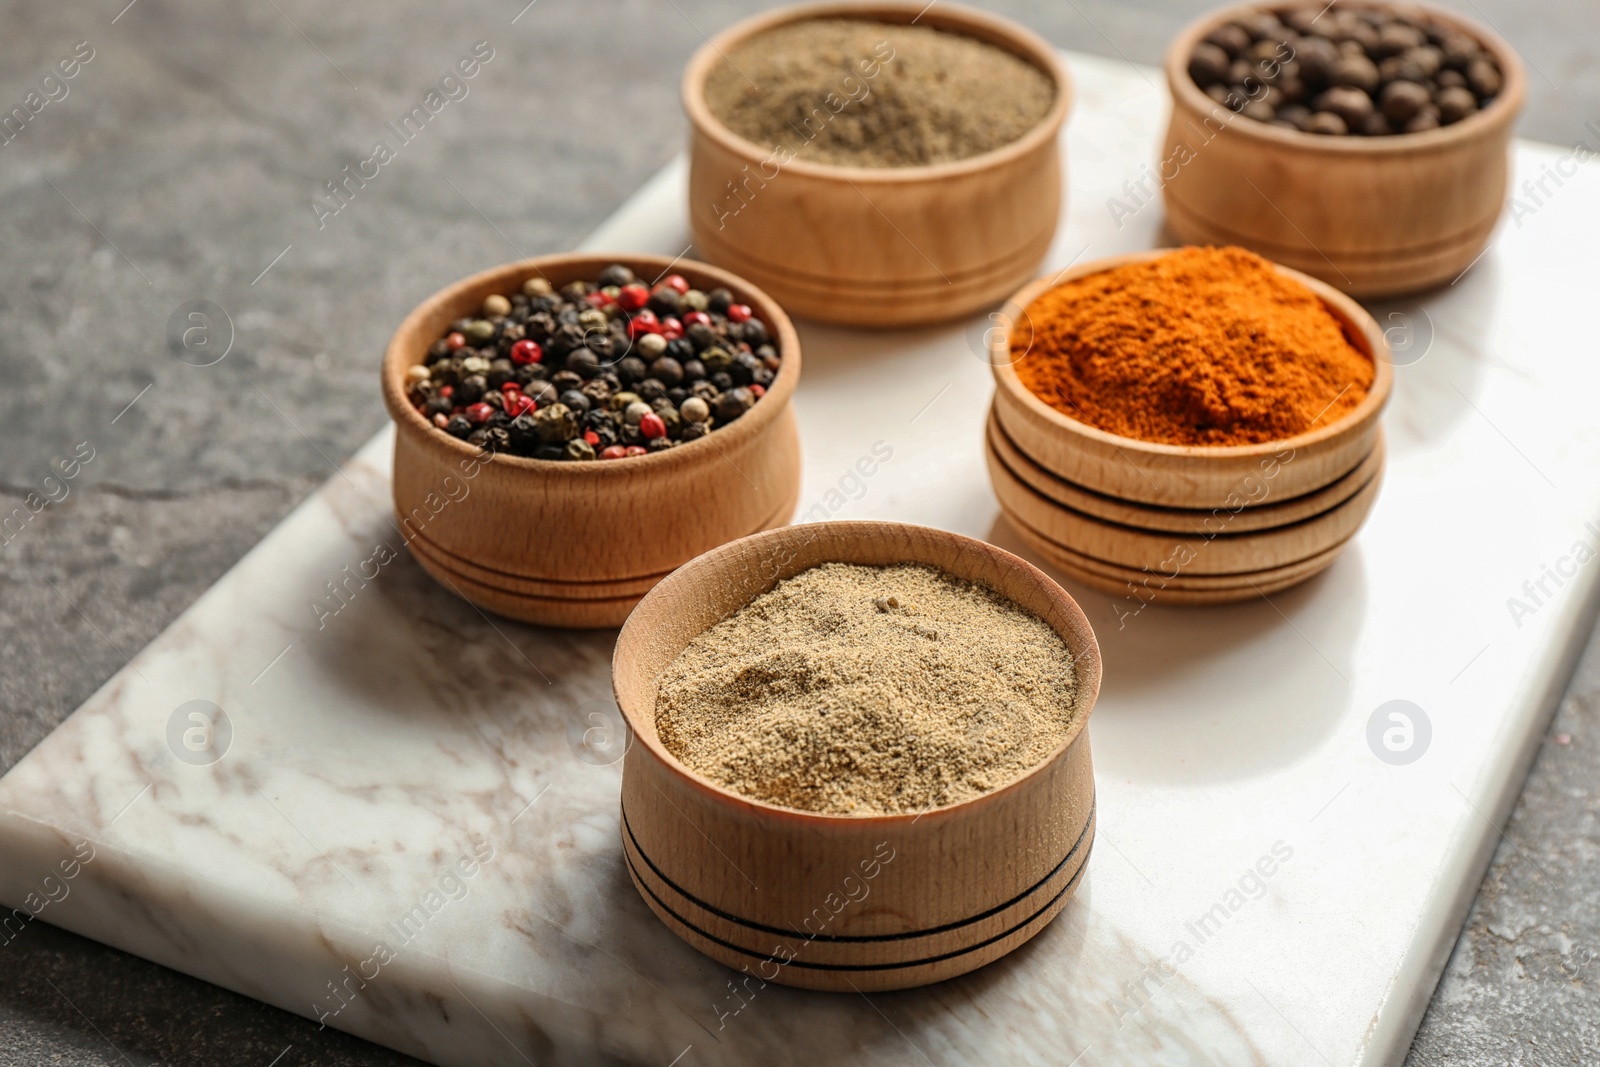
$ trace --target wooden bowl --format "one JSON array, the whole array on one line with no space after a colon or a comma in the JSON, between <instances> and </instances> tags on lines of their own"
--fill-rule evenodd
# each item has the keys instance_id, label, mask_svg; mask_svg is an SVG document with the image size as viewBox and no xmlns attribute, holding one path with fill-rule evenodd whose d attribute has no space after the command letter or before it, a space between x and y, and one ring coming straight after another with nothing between
<instances>
[{"instance_id":1,"label":"wooden bowl","mask_svg":"<svg viewBox=\"0 0 1600 1067\"><path fill-rule=\"evenodd\" d=\"M1104 593L1126 599L1135 609L1141 604L1182 607L1219 605L1256 599L1297 585L1328 569L1347 545L1337 544L1321 554L1283 567L1231 575L1191 575L1175 563L1163 569L1140 569L1126 567L1089 557L1051 540L1016 515L1001 509L1018 536L1052 566L1071 578Z\"/></svg>"},{"instance_id":2,"label":"wooden bowl","mask_svg":"<svg viewBox=\"0 0 1600 1067\"><path fill-rule=\"evenodd\" d=\"M831 522L788 527L736 541L701 556L672 574L643 599L620 632L612 664L616 699L635 736L624 760L622 799L624 853L634 882L652 910L679 936L710 957L767 981L824 990L883 990L929 984L979 967L1014 949L1044 927L1069 899L1082 876L1094 836L1095 806L1087 721L1098 693L1102 665L1094 634L1075 601L1031 564L982 542L938 530L892 523ZM654 723L658 677L693 638L784 578L830 560L872 565L924 562L997 591L1051 624L1075 657L1078 689L1072 733L1050 757L1012 782L977 798L913 815L835 816L784 808L735 794L689 770L660 743Z\"/></svg>"},{"instance_id":3,"label":"wooden bowl","mask_svg":"<svg viewBox=\"0 0 1600 1067\"><path fill-rule=\"evenodd\" d=\"M1239 510L1164 508L1134 503L1096 493L1066 481L1045 470L1020 451L999 426L992 409L986 425L986 447L1007 470L1030 489L1065 508L1115 524L1142 530L1205 536L1224 532L1233 534L1276 529L1316 517L1345 502L1382 472L1386 455L1381 429L1374 450L1346 476L1315 492L1283 501L1275 500L1264 480L1251 495L1260 501L1241 506Z\"/></svg>"},{"instance_id":4,"label":"wooden bowl","mask_svg":"<svg viewBox=\"0 0 1600 1067\"><path fill-rule=\"evenodd\" d=\"M398 525L418 562L437 580L479 606L520 620L559 627L617 626L655 580L715 545L789 521L800 489L800 446L791 401L801 370L800 345L790 319L768 295L732 274L694 261L644 255L576 253L542 257L496 267L453 284L429 297L405 318L388 345L382 372L384 402L396 426L393 489ZM542 275L558 287L575 279L592 279L612 263L623 263L644 279L656 279L671 269L702 289L726 287L767 326L784 362L767 394L737 421L704 437L663 452L619 460L568 462L504 455L484 459L477 448L434 428L406 399L404 377L451 321L476 311L486 294L515 292L528 277Z\"/></svg>"},{"instance_id":5,"label":"wooden bowl","mask_svg":"<svg viewBox=\"0 0 1600 1067\"><path fill-rule=\"evenodd\" d=\"M1046 404L1020 381L1011 362L1011 334L1032 329L1028 316L1031 303L1049 289L1084 276L1169 254L1167 248L1091 261L1026 286L1007 302L1006 330L994 330L990 355L996 386L994 414L1003 432L1035 463L1068 482L1105 496L1164 507L1202 509L1237 506L1265 481L1274 500L1285 500L1316 492L1346 476L1372 452L1379 430L1379 418L1392 390L1393 372L1387 343L1380 325L1354 300L1321 281L1280 265L1278 270L1311 288L1343 325L1348 337L1375 362L1375 379L1365 399L1341 419L1283 441L1219 447L1162 444L1111 434L1065 415Z\"/></svg>"},{"instance_id":6,"label":"wooden bowl","mask_svg":"<svg viewBox=\"0 0 1600 1067\"><path fill-rule=\"evenodd\" d=\"M1380 8L1432 20L1470 35L1494 55L1504 78L1503 90L1485 109L1460 122L1427 132L1379 137L1323 137L1236 116L1207 96L1188 75L1187 64L1194 45L1219 25L1250 12L1280 9L1283 5L1248 3L1221 8L1192 23L1171 45L1164 63L1173 105L1160 166L1167 222L1174 235L1188 244L1240 245L1364 298L1412 293L1451 281L1471 265L1485 247L1503 207L1507 191L1511 128L1524 103L1527 76L1516 52L1495 32L1440 7L1423 4L1343 3L1344 8Z\"/></svg>"},{"instance_id":7,"label":"wooden bowl","mask_svg":"<svg viewBox=\"0 0 1600 1067\"><path fill-rule=\"evenodd\" d=\"M998 302L1032 276L1052 243L1063 189L1058 135L1073 100L1069 76L1051 45L1017 24L970 8L913 0L864 3L821 3L785 8L743 20L708 41L690 60L681 88L690 124L689 214L695 245L706 258L754 281L796 315L851 325L902 326L952 319ZM773 159L776 146L755 144L735 134L711 113L704 96L705 79L738 45L770 29L796 22L832 17L929 26L995 45L1028 61L1055 82L1057 99L1042 121L1014 143L968 159L925 166L890 168L851 167Z\"/></svg>"},{"instance_id":8,"label":"wooden bowl","mask_svg":"<svg viewBox=\"0 0 1600 1067\"><path fill-rule=\"evenodd\" d=\"M1179 533L1149 530L1106 521L1064 506L1033 489L1010 470L991 447L985 454L992 485L1002 508L1051 541L1086 556L1123 567L1156 571L1182 560L1183 574L1197 576L1225 576L1279 569L1322 554L1348 541L1365 521L1381 486L1381 475L1370 478L1353 495L1319 515L1280 527L1243 532L1232 529L1232 515L1218 509L1210 531Z\"/></svg>"}]
</instances>

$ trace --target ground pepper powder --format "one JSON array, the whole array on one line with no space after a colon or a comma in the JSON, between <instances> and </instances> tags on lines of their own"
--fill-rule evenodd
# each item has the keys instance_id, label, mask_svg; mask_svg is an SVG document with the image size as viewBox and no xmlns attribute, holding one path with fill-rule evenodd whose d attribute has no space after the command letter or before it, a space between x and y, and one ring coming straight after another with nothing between
<instances>
[{"instance_id":1,"label":"ground pepper powder","mask_svg":"<svg viewBox=\"0 0 1600 1067\"><path fill-rule=\"evenodd\" d=\"M1267 260L1240 248L1194 248L1072 280L1045 292L1027 308L1012 331L1012 360L1021 383L1056 410L1104 431L1141 440L1178 445L1233 446L1281 440L1336 421L1360 404L1375 380L1373 360L1353 344L1342 324L1308 287L1279 273Z\"/></svg>"},{"instance_id":2,"label":"ground pepper powder","mask_svg":"<svg viewBox=\"0 0 1600 1067\"><path fill-rule=\"evenodd\" d=\"M880 567L828 562L793 576L695 638L661 676L655 722L664 746L694 771L740 794L786 807L838 815L868 815L924 811L997 789L1043 761L1067 739L1077 719L1075 664L1070 650L1050 625L987 588L917 563Z\"/></svg>"}]
</instances>

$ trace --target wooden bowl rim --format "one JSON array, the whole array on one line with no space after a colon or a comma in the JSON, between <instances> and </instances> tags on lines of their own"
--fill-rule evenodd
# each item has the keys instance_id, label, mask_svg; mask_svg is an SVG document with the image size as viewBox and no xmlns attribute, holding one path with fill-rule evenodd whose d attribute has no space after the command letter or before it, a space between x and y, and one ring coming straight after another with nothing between
<instances>
[{"instance_id":1,"label":"wooden bowl rim","mask_svg":"<svg viewBox=\"0 0 1600 1067\"><path fill-rule=\"evenodd\" d=\"M431 339L419 350L408 345L405 338L419 330L421 321L440 308L461 301L467 292L487 286L499 293L520 287L521 281L534 274L589 280L607 265L621 264L641 275L674 271L706 277L729 289L765 323L777 343L783 363L770 388L742 417L706 436L660 452L614 460L573 462L502 454L493 454L492 463L555 478L628 477L645 471L662 476L707 457L709 448L722 452L764 432L788 404L795 391L801 369L801 350L797 331L780 305L760 288L730 272L699 261L643 253L567 252L526 259L494 266L443 287L412 308L391 337L382 360L382 389L385 405L399 433L405 433L466 459L483 459L484 451L433 426L407 400L403 375L410 366L421 363Z\"/></svg>"},{"instance_id":2,"label":"wooden bowl rim","mask_svg":"<svg viewBox=\"0 0 1600 1067\"><path fill-rule=\"evenodd\" d=\"M644 595L622 627L614 647L612 681L614 700L632 732L632 744L643 743L653 756L696 789L754 819L777 819L818 826L905 826L923 819L934 821L1000 801L1062 760L1086 729L1102 684L1103 664L1096 635L1078 601L1045 573L1024 559L981 540L932 527L878 520L842 520L787 526L742 537L711 550L684 564ZM1069 636L1052 627L1074 657L1077 715L1064 740L1042 760L1001 786L973 798L918 812L862 815L843 815L790 808L746 796L714 783L686 766L661 743L654 729L641 730L639 711L627 705L617 687L618 664L632 656L634 644L643 638L636 622L640 609L653 600L673 596L676 590L701 584L699 573L736 554L749 543L779 548L789 540L815 536L819 526L861 541L889 536L908 530L955 546L1018 572L1040 589L1088 641L1081 649L1075 649ZM836 558L822 562L852 562ZM955 577L974 580L948 570Z\"/></svg>"},{"instance_id":3,"label":"wooden bowl rim","mask_svg":"<svg viewBox=\"0 0 1600 1067\"><path fill-rule=\"evenodd\" d=\"M704 86L712 68L739 44L777 27L822 18L838 18L904 24L924 18L929 26L994 45L996 41L968 32L977 29L1011 46L1004 49L1034 65L1053 81L1056 96L1044 117L1017 140L965 159L905 167L859 167L810 162L795 158L781 167L782 172L834 181L880 185L931 183L999 168L1057 138L1074 102L1073 85L1069 73L1053 46L1026 27L988 12L958 4L931 5L912 0L881 0L866 2L827 1L795 5L747 17L711 37L692 55L681 81L682 104L694 129L740 158L766 160L774 151L736 134L712 113L704 98Z\"/></svg>"},{"instance_id":4,"label":"wooden bowl rim","mask_svg":"<svg viewBox=\"0 0 1600 1067\"><path fill-rule=\"evenodd\" d=\"M1318 135L1254 120L1232 121L1237 115L1207 96L1187 74L1188 58L1195 44L1216 27L1246 14L1283 10L1284 4L1248 1L1213 10L1190 23L1169 45L1163 68L1174 99L1201 113L1217 110L1230 117L1219 136L1235 130L1239 136L1263 140L1278 147L1339 155L1382 155L1443 149L1510 124L1522 110L1526 93L1526 71L1517 51L1493 29L1441 7L1407 0L1398 3L1379 0L1339 0L1328 6L1382 10L1405 16L1418 15L1461 31L1492 52L1505 82L1490 106L1457 123L1422 132L1394 134L1379 137Z\"/></svg>"},{"instance_id":5,"label":"wooden bowl rim","mask_svg":"<svg viewBox=\"0 0 1600 1067\"><path fill-rule=\"evenodd\" d=\"M1066 415L1047 404L1019 380L1010 357L1010 335L1016 323L1038 297L1067 282L1127 265L1157 259L1188 246L1151 249L1093 260L1067 268L1050 277L1035 280L1012 296L1004 306L1006 330L993 332L990 360L997 388L1003 389L1066 436L1077 437L1125 452L1165 458L1236 461L1269 457L1290 449L1297 451L1316 447L1377 416L1389 400L1393 383L1392 358L1382 328L1355 299L1327 283L1280 264L1271 264L1280 273L1308 287L1327 307L1366 341L1376 374L1372 385L1361 402L1339 420L1292 437L1255 444L1226 446L1174 445L1113 434Z\"/></svg>"}]
</instances>

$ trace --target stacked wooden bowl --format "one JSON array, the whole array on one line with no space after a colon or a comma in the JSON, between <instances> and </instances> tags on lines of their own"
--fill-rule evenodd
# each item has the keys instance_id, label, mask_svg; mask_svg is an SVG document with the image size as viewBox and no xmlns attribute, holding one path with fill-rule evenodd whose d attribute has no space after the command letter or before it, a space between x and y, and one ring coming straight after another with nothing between
<instances>
[{"instance_id":1,"label":"stacked wooden bowl","mask_svg":"<svg viewBox=\"0 0 1600 1067\"><path fill-rule=\"evenodd\" d=\"M1365 399L1342 418L1281 442L1227 447L1175 446L1110 434L1060 413L1023 386L1011 363L1012 335L1030 327L1027 308L1046 290L1075 278L1165 254L1160 250L1090 263L1024 288L1008 305L1008 329L996 331L990 355L997 388L985 435L988 470L1001 508L1021 538L1059 570L1096 589L1164 604L1215 604L1247 599L1298 584L1329 566L1364 522L1380 488L1385 452L1378 418L1392 390L1392 365L1381 328L1355 301L1328 285L1287 268L1277 268L1312 289L1341 323L1352 342L1375 361L1375 379Z\"/></svg>"},{"instance_id":2,"label":"stacked wooden bowl","mask_svg":"<svg viewBox=\"0 0 1600 1067\"><path fill-rule=\"evenodd\" d=\"M390 342L383 368L384 401L396 426L393 480L396 528L419 564L442 585L482 608L523 621L564 628L619 627L641 598L677 566L726 541L787 524L798 502L801 448L790 402L801 370L799 341L791 322L775 301L737 276L693 261L656 256L573 253L507 264L457 282L424 301L404 321ZM406 398L405 375L452 320L473 313L488 294L516 291L528 277L542 276L558 287L573 280L592 279L612 263L622 263L646 281L679 272L699 289L727 288L767 326L784 362L770 390L746 415L700 439L642 457L564 463L504 454L491 456L431 426Z\"/></svg>"}]
</instances>

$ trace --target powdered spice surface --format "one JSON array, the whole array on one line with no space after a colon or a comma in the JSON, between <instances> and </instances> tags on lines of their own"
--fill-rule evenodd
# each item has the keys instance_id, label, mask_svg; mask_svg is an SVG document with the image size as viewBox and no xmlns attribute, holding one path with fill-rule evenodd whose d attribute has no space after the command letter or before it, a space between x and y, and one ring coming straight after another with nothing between
<instances>
[{"instance_id":1,"label":"powdered spice surface","mask_svg":"<svg viewBox=\"0 0 1600 1067\"><path fill-rule=\"evenodd\" d=\"M730 130L763 147L787 146L802 160L827 164L869 167L905 167L953 161L985 153L1019 139L1043 119L1055 101L1055 87L1048 75L1018 56L981 41L921 25L895 25L859 19L837 18L808 20L772 29L743 43L709 73L704 89L707 106Z\"/></svg>"},{"instance_id":2,"label":"powdered spice surface","mask_svg":"<svg viewBox=\"0 0 1600 1067\"><path fill-rule=\"evenodd\" d=\"M1061 413L1115 435L1174 445L1229 446L1277 441L1336 422L1359 404L1372 386L1376 370L1372 359L1352 343L1340 321L1308 287L1279 273L1268 261L1244 249L1185 248L1158 258L1075 279L1045 292L1028 307L1012 334L1012 356L1017 375L1027 388Z\"/></svg>"},{"instance_id":3,"label":"powdered spice surface","mask_svg":"<svg viewBox=\"0 0 1600 1067\"><path fill-rule=\"evenodd\" d=\"M983 587L921 565L874 567L829 562L791 577L697 637L664 672L658 688L656 727L664 746L694 771L744 796L792 808L839 815L915 812L964 800L998 788L1038 764L1065 741L1075 721L1076 680L1072 654L1049 624Z\"/></svg>"}]
</instances>

